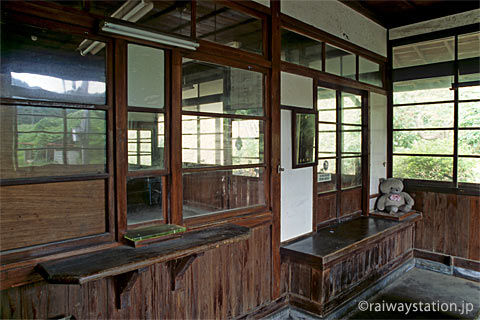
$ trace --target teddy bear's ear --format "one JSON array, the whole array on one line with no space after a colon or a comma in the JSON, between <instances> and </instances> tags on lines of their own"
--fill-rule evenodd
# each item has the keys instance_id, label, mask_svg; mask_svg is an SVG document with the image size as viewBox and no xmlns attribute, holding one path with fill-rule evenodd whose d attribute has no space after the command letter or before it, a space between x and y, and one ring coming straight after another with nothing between
<instances>
[{"instance_id":1,"label":"teddy bear's ear","mask_svg":"<svg viewBox=\"0 0 480 320\"><path fill-rule=\"evenodd\" d=\"M379 181L381 183L385 182L387 179L383 178L380 178Z\"/></svg>"},{"instance_id":2,"label":"teddy bear's ear","mask_svg":"<svg viewBox=\"0 0 480 320\"><path fill-rule=\"evenodd\" d=\"M403 182L405 180L402 178L396 178L399 180Z\"/></svg>"}]
</instances>

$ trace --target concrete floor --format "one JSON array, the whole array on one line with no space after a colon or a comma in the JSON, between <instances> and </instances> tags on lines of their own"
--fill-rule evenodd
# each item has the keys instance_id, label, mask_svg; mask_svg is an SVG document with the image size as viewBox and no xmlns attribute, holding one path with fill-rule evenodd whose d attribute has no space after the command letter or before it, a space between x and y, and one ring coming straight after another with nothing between
<instances>
[{"instance_id":1,"label":"concrete floor","mask_svg":"<svg viewBox=\"0 0 480 320\"><path fill-rule=\"evenodd\" d=\"M480 283L417 268L414 268L401 276L365 302L360 302L355 311L345 318L352 319L473 319L478 317L480 309ZM367 311L359 311L362 306ZM389 307L387 303L393 303ZM391 308L396 307L395 312ZM387 308L390 307L390 312Z\"/></svg>"},{"instance_id":2,"label":"concrete floor","mask_svg":"<svg viewBox=\"0 0 480 320\"><path fill-rule=\"evenodd\" d=\"M478 319L480 314L480 283L423 269L414 268L400 276L364 302L360 301L349 314L340 317L344 319ZM320 320L320 318L292 307L287 307L267 317L270 320ZM395 307L397 311L387 310L387 303L393 303L390 308ZM371 310L362 311L358 309L363 306ZM327 319L339 317L332 314ZM457 310L452 306L456 305Z\"/></svg>"}]
</instances>

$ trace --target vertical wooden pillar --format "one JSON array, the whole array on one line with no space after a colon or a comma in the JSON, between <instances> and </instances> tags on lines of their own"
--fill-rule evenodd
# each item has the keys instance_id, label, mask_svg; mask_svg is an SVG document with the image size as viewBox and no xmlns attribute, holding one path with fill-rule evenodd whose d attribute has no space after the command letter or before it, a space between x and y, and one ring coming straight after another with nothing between
<instances>
[{"instance_id":1,"label":"vertical wooden pillar","mask_svg":"<svg viewBox=\"0 0 480 320\"><path fill-rule=\"evenodd\" d=\"M181 126L181 97L182 58L180 52L177 50L172 50L172 69L171 86L172 90L171 123L171 171L172 175L171 204L171 223L176 224L182 224L183 186L182 175L182 171Z\"/></svg>"},{"instance_id":2,"label":"vertical wooden pillar","mask_svg":"<svg viewBox=\"0 0 480 320\"><path fill-rule=\"evenodd\" d=\"M271 0L271 30L270 39L271 43L270 47L271 51L272 66L270 78L270 101L271 141L271 181L270 188L272 212L273 216L272 229L272 300L280 297L281 289L280 285L281 281L280 232L280 222L281 224L280 211L281 181L278 169L280 165L281 144L280 133L281 116L280 103L280 52L281 48L280 19L280 0Z\"/></svg>"}]
</instances>

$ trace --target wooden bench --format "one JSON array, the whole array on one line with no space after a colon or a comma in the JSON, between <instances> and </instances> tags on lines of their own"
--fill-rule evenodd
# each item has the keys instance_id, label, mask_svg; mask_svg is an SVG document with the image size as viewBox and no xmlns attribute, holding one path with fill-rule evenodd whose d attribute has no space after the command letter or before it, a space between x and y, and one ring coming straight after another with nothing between
<instances>
[{"instance_id":1,"label":"wooden bench","mask_svg":"<svg viewBox=\"0 0 480 320\"><path fill-rule=\"evenodd\" d=\"M322 316L326 315L413 257L414 222L421 217L418 215L402 222L368 217L361 217L332 226L321 229L312 235L293 242L281 247L281 252L283 268L288 268L288 279L287 288L290 304Z\"/></svg>"}]
</instances>

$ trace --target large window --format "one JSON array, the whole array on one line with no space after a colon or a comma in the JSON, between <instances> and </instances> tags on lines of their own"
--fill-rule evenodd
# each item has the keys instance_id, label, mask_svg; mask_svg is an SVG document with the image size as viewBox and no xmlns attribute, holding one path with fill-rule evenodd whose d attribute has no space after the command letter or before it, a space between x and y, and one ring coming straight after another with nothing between
<instances>
[{"instance_id":1,"label":"large window","mask_svg":"<svg viewBox=\"0 0 480 320\"><path fill-rule=\"evenodd\" d=\"M392 173L394 177L431 181L441 181L455 187L463 183L480 183L480 76L479 72L480 32L476 32L421 42L402 45L393 48L394 81L393 86L393 110Z\"/></svg>"},{"instance_id":2,"label":"large window","mask_svg":"<svg viewBox=\"0 0 480 320\"><path fill-rule=\"evenodd\" d=\"M264 96L263 98L264 77L262 73L207 63L184 58L182 76L182 152L183 174L183 218L190 218L221 211L266 205L264 189L266 176L265 169L264 143L265 137Z\"/></svg>"},{"instance_id":3,"label":"large window","mask_svg":"<svg viewBox=\"0 0 480 320\"><path fill-rule=\"evenodd\" d=\"M104 241L112 238L112 225L106 199L112 194L111 154L108 147L111 143L108 132L112 114L111 97L107 97L107 40L95 39L102 47L98 52L80 55L83 44L94 39L85 39L82 35L74 35L8 22L2 23L1 42L1 66L0 145L1 219L0 228L2 253L11 249L24 249L30 246L54 244L59 248L73 241L79 246L89 236L91 240Z\"/></svg>"}]
</instances>

